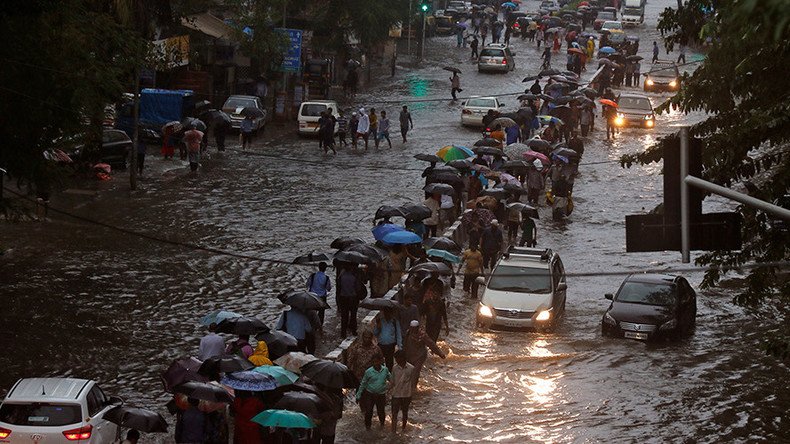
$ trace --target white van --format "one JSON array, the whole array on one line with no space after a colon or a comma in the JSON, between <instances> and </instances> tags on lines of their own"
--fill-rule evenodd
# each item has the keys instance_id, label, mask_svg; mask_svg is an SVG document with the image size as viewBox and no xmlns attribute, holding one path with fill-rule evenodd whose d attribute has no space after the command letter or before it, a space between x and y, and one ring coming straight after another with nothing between
<instances>
[{"instance_id":1,"label":"white van","mask_svg":"<svg viewBox=\"0 0 790 444\"><path fill-rule=\"evenodd\" d=\"M332 113L336 118L339 117L338 103L330 100L316 100L312 101L302 102L299 109L298 118L298 135L317 135L318 131L318 123L321 113L331 107ZM337 125L334 131L337 132Z\"/></svg>"}]
</instances>

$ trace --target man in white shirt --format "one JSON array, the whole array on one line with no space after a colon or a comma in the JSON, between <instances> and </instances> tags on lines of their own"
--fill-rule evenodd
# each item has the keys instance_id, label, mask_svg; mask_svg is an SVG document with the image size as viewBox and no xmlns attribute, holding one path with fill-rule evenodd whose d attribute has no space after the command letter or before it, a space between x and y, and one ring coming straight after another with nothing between
<instances>
[{"instance_id":1,"label":"man in white shirt","mask_svg":"<svg viewBox=\"0 0 790 444\"><path fill-rule=\"evenodd\" d=\"M397 421L399 412L402 412L402 430L405 430L408 420L408 413L413 391L413 385L412 381L414 369L413 365L407 362L404 351L399 350L394 355L396 362L392 370L392 397L391 401L392 415L392 433L396 432Z\"/></svg>"},{"instance_id":2,"label":"man in white shirt","mask_svg":"<svg viewBox=\"0 0 790 444\"><path fill-rule=\"evenodd\" d=\"M359 108L359 120L357 128L357 136L362 138L365 142L365 148L367 151L368 147L370 124L370 119L364 108Z\"/></svg>"},{"instance_id":3,"label":"man in white shirt","mask_svg":"<svg viewBox=\"0 0 790 444\"><path fill-rule=\"evenodd\" d=\"M217 324L213 323L208 326L209 333L201 339L199 349L198 359L204 361L212 357L224 355L225 345L223 338L215 332Z\"/></svg>"}]
</instances>

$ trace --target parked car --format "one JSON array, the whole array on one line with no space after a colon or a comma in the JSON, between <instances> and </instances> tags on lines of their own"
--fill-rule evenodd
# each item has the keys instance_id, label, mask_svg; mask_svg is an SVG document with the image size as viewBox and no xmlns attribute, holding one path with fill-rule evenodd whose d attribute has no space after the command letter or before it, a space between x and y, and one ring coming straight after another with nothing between
<instances>
[{"instance_id":1,"label":"parked car","mask_svg":"<svg viewBox=\"0 0 790 444\"><path fill-rule=\"evenodd\" d=\"M478 60L478 72L508 72L515 69L515 63L513 54L509 47L503 44L489 44L484 47L480 53Z\"/></svg>"},{"instance_id":2,"label":"parked car","mask_svg":"<svg viewBox=\"0 0 790 444\"><path fill-rule=\"evenodd\" d=\"M541 10L547 11L550 13L555 12L560 10L560 7L559 3L555 0L543 0L540 5L539 8Z\"/></svg>"},{"instance_id":3,"label":"parked car","mask_svg":"<svg viewBox=\"0 0 790 444\"><path fill-rule=\"evenodd\" d=\"M614 120L615 126L622 127L636 126L646 128L653 128L655 125L655 116L651 102L649 97L643 94L637 93L622 93L618 99L618 104L617 113Z\"/></svg>"},{"instance_id":4,"label":"parked car","mask_svg":"<svg viewBox=\"0 0 790 444\"><path fill-rule=\"evenodd\" d=\"M334 101L326 100L316 100L301 103L298 114L298 135L317 135L319 128L318 123L321 113L327 111L330 107L332 110L332 114L337 118L339 114L338 104Z\"/></svg>"},{"instance_id":5,"label":"parked car","mask_svg":"<svg viewBox=\"0 0 790 444\"><path fill-rule=\"evenodd\" d=\"M664 61L658 60L652 64L650 71L646 75L643 86L644 91L648 92L665 91L677 91L680 86L681 79L678 67L673 61Z\"/></svg>"},{"instance_id":6,"label":"parked car","mask_svg":"<svg viewBox=\"0 0 790 444\"><path fill-rule=\"evenodd\" d=\"M262 113L262 117L255 117L253 120L253 131L256 132L265 126L267 112L260 100L257 96L237 95L231 95L225 102L222 108L223 111L230 115L231 119L231 127L235 129L240 129L241 122L245 119L242 111L246 108L257 108Z\"/></svg>"},{"instance_id":7,"label":"parked car","mask_svg":"<svg viewBox=\"0 0 790 444\"><path fill-rule=\"evenodd\" d=\"M608 10L599 11L597 16L593 23L594 30L600 30L606 21L612 21L617 20L617 14L615 9L614 11Z\"/></svg>"},{"instance_id":8,"label":"parked car","mask_svg":"<svg viewBox=\"0 0 790 444\"><path fill-rule=\"evenodd\" d=\"M113 169L125 170L127 167L127 160L134 144L125 131L105 127L102 131L102 146L98 153L93 152L87 153L85 149L84 145L78 145L67 154L76 162L89 162L94 163L100 161L109 164Z\"/></svg>"},{"instance_id":9,"label":"parked car","mask_svg":"<svg viewBox=\"0 0 790 444\"><path fill-rule=\"evenodd\" d=\"M606 299L613 301L602 317L602 331L603 335L642 340L649 340L661 338L675 338L689 333L694 328L697 308L696 303L696 293L684 277L659 274L632 274L627 277L621 285L616 294L605 294Z\"/></svg>"},{"instance_id":10,"label":"parked car","mask_svg":"<svg viewBox=\"0 0 790 444\"><path fill-rule=\"evenodd\" d=\"M608 20L603 23L600 28L600 31L610 31L615 30L622 31L623 29L622 23L620 21L612 20Z\"/></svg>"},{"instance_id":11,"label":"parked car","mask_svg":"<svg viewBox=\"0 0 790 444\"><path fill-rule=\"evenodd\" d=\"M461 123L465 126L483 126L483 117L491 110L498 112L505 106L495 97L472 97L462 103Z\"/></svg>"},{"instance_id":12,"label":"parked car","mask_svg":"<svg viewBox=\"0 0 790 444\"><path fill-rule=\"evenodd\" d=\"M477 326L549 329L555 327L565 311L567 283L563 264L558 254L550 249L512 247L495 266L487 282L481 277L477 279L486 286L483 292L476 317Z\"/></svg>"},{"instance_id":13,"label":"parked car","mask_svg":"<svg viewBox=\"0 0 790 444\"><path fill-rule=\"evenodd\" d=\"M31 444L56 444L77 442L88 444L101 444L110 443L115 440L118 429L117 425L103 419L103 415L112 407L122 404L122 400L114 397L107 397L96 382L84 379L66 378L25 378L17 381L7 394L0 407L0 442L14 444L20 443Z\"/></svg>"}]
</instances>

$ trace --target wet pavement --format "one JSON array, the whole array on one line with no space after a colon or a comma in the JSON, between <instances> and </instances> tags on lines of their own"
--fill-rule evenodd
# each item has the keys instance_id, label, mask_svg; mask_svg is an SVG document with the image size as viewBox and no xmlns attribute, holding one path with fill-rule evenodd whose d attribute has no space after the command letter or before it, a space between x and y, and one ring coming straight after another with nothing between
<instances>
[{"instance_id":1,"label":"wet pavement","mask_svg":"<svg viewBox=\"0 0 790 444\"><path fill-rule=\"evenodd\" d=\"M218 307L257 316L273 325L282 307L274 296L289 288L302 286L311 269L270 263L263 259L286 260L310 250L327 251L330 240L342 235L370 238L372 214L380 205L421 201L420 173L426 165L412 158L413 154L434 151L447 144L472 145L480 133L460 127L460 102L450 103L448 73L440 68L449 63L462 68L462 96L523 92L522 78L539 70L538 50L514 39L517 71L501 75L479 74L468 58L470 49L455 49L454 37L432 39L426 49L427 62L420 69L399 69L394 79L385 78L346 107L385 108L393 121L393 148L365 151L342 148L337 156L321 154L314 139L297 139L294 128L273 127L255 143L251 154L234 151L212 155L197 174L189 174L184 164L149 157L150 170L141 181L141 190L129 197L123 175L101 186L98 198L70 194L52 202L82 216L169 240L237 253L237 257L149 240L52 214L52 222L3 225L3 243L13 250L0 261L3 302L0 343L0 393L21 376L68 375L98 379L109 393L120 395L130 403L161 409L167 400L157 374L175 357L195 353L201 332L196 320ZM601 338L600 321L607 304L602 294L615 291L622 277L569 277L567 316L552 334L521 332L484 332L473 329L475 304L456 294L450 306L451 332L440 346L451 353L446 361L432 360L426 369L411 416L414 423L404 436L364 430L357 408L349 405L338 429L338 442L383 440L394 442L670 442L780 442L790 436L788 369L762 353L758 342L771 323L732 304L728 288L699 292L697 328L692 337L677 344L653 344ZM558 250L569 274L679 266L679 253L625 254L625 215L651 209L662 200L661 165L621 169L617 161L622 154L637 151L680 125L702 118L675 114L658 116L656 131L629 129L609 144L601 125L588 141L574 192L575 210L567 224L552 223L549 210L541 207L537 245ZM640 54L649 60L657 13L674 1L649 2L646 25L635 32L641 37ZM410 106L416 124L408 143L402 145L397 134L397 114L402 103ZM331 323L324 339L324 350L339 341ZM721 200L708 199L705 209L728 207ZM516 106L515 95L502 98L509 110ZM686 275L694 286L702 280L698 272ZM652 95L655 106L665 96ZM561 54L553 64L565 64Z\"/></svg>"}]
</instances>

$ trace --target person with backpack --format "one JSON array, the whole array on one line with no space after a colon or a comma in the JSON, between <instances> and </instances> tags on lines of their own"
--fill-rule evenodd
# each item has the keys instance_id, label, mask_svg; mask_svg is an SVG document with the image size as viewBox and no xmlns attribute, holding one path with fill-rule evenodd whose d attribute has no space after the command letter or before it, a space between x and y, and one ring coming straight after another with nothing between
<instances>
[{"instance_id":1,"label":"person with backpack","mask_svg":"<svg viewBox=\"0 0 790 444\"><path fill-rule=\"evenodd\" d=\"M298 309L291 307L291 310L284 310L275 328L287 333L297 339L297 345L293 351L308 352L307 344L309 335L313 333L313 328L307 315Z\"/></svg>"},{"instance_id":2,"label":"person with backpack","mask_svg":"<svg viewBox=\"0 0 790 444\"><path fill-rule=\"evenodd\" d=\"M328 293L331 291L332 287L330 278L326 275L327 263L321 262L318 266L318 271L310 275L307 281L307 287L308 291L315 294L325 302L327 302ZM321 325L324 323L325 309L319 309L318 314Z\"/></svg>"},{"instance_id":3,"label":"person with backpack","mask_svg":"<svg viewBox=\"0 0 790 444\"><path fill-rule=\"evenodd\" d=\"M355 265L348 265L343 267L338 276L337 281L336 303L341 319L341 338L346 338L346 333L350 331L351 335L357 336L357 313L359 302L367 296L367 290Z\"/></svg>"}]
</instances>

